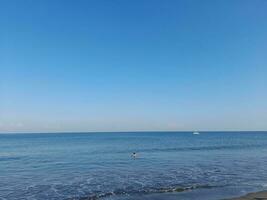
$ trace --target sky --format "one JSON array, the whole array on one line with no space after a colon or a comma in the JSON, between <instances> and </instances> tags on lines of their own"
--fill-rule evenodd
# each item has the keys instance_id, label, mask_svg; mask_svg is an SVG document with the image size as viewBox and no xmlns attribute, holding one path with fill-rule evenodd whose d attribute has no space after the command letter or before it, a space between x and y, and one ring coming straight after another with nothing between
<instances>
[{"instance_id":1,"label":"sky","mask_svg":"<svg viewBox=\"0 0 267 200\"><path fill-rule=\"evenodd\" d=\"M0 133L19 132L113 131L142 131L241 130L267 130L267 0L134 0L130 1L120 0L0 0Z\"/></svg>"}]
</instances>

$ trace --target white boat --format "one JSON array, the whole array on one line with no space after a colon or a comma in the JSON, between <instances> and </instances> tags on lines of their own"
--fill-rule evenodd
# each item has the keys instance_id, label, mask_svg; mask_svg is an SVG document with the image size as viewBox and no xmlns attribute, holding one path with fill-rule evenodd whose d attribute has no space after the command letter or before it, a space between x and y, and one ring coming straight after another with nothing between
<instances>
[{"instance_id":1,"label":"white boat","mask_svg":"<svg viewBox=\"0 0 267 200\"><path fill-rule=\"evenodd\" d=\"M196 131L194 131L193 134L195 135L199 135L200 133Z\"/></svg>"}]
</instances>

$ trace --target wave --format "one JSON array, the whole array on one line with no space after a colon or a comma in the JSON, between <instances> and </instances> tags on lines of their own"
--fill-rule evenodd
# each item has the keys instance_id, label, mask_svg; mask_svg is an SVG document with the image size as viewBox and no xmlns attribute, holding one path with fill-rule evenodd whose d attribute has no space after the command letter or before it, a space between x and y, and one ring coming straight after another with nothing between
<instances>
[{"instance_id":1,"label":"wave","mask_svg":"<svg viewBox=\"0 0 267 200\"><path fill-rule=\"evenodd\" d=\"M1 156L0 158L0 162L3 161L8 161L19 160L23 158L20 156Z\"/></svg>"},{"instance_id":2,"label":"wave","mask_svg":"<svg viewBox=\"0 0 267 200\"><path fill-rule=\"evenodd\" d=\"M157 151L166 152L185 151L200 151L205 150L203 151L210 150L237 150L242 149L255 148L266 147L266 145L219 145L221 146L217 145L219 146L208 146L190 147L183 147L167 148L161 149L162 148L147 149L140 150L143 152L159 152Z\"/></svg>"},{"instance_id":3,"label":"wave","mask_svg":"<svg viewBox=\"0 0 267 200\"><path fill-rule=\"evenodd\" d=\"M165 187L157 188L144 188L140 190L133 190L121 189L117 189L113 191L109 192L94 194L89 194L88 196L72 198L66 199L69 200L97 200L105 198L112 196L133 195L143 195L161 193L167 193L182 192L197 189L208 189L217 187L221 187L220 186L202 185L193 185L195 186L181 187L169 187L163 188Z\"/></svg>"},{"instance_id":4,"label":"wave","mask_svg":"<svg viewBox=\"0 0 267 200\"><path fill-rule=\"evenodd\" d=\"M143 148L128 150L122 150L124 151L119 150L115 151L117 150L110 151L112 150L106 151L100 151L102 152L95 151L94 154L104 154L102 153L109 154L119 153L122 154L127 153L131 153L134 151L142 152L146 153L163 152L178 152L203 151L207 151L226 150L239 150L248 149L263 148L267 148L267 145L265 144L245 144L247 145L241 144L243 145L218 145L202 146L182 147L161 148Z\"/></svg>"}]
</instances>

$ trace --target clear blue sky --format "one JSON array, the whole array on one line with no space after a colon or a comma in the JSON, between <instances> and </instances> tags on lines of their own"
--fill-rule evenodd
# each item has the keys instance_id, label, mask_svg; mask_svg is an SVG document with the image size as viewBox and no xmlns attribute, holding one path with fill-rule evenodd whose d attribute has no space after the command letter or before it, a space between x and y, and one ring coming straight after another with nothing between
<instances>
[{"instance_id":1,"label":"clear blue sky","mask_svg":"<svg viewBox=\"0 0 267 200\"><path fill-rule=\"evenodd\" d=\"M129 1L121 0L0 0L0 7L0 132L88 131L125 131L148 130L267 130L267 0L133 0Z\"/></svg>"}]
</instances>

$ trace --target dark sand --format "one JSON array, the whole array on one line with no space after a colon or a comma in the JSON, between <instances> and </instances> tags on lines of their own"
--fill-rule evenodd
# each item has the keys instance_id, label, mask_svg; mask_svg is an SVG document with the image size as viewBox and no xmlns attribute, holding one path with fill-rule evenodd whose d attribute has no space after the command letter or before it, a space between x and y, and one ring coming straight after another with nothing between
<instances>
[{"instance_id":1,"label":"dark sand","mask_svg":"<svg viewBox=\"0 0 267 200\"><path fill-rule=\"evenodd\" d=\"M267 191L261 191L263 192L250 193L242 197L234 198L230 200L267 200Z\"/></svg>"}]
</instances>

